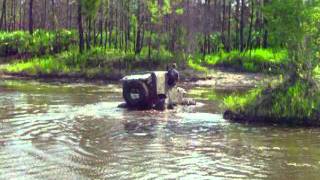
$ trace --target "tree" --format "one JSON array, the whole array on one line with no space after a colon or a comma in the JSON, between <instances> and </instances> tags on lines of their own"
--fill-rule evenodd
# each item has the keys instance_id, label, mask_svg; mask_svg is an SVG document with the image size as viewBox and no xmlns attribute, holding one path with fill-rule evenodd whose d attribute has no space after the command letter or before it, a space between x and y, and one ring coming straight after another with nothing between
<instances>
[{"instance_id":1,"label":"tree","mask_svg":"<svg viewBox=\"0 0 320 180\"><path fill-rule=\"evenodd\" d=\"M83 53L84 49L84 34L82 20L83 22L82 17L82 4L81 0L78 0L78 18L77 16L78 24L79 40L79 49L80 53Z\"/></svg>"},{"instance_id":2,"label":"tree","mask_svg":"<svg viewBox=\"0 0 320 180\"><path fill-rule=\"evenodd\" d=\"M312 26L312 17L316 7L317 9L320 1L314 0L273 0L267 7L267 19L268 23L269 31L273 39L274 44L288 49L290 64L291 65L290 72L289 81L294 82L299 79L311 80L313 70L319 62L318 58L315 58L311 50L310 46L317 47L311 40L313 35L310 31L310 29L315 29Z\"/></svg>"},{"instance_id":3,"label":"tree","mask_svg":"<svg viewBox=\"0 0 320 180\"><path fill-rule=\"evenodd\" d=\"M244 17L245 3L246 5L245 0L241 0L241 10L240 25L240 51L242 52L244 49L244 25L245 27L244 22Z\"/></svg>"},{"instance_id":4,"label":"tree","mask_svg":"<svg viewBox=\"0 0 320 180\"><path fill-rule=\"evenodd\" d=\"M29 0L29 33L32 34L33 34L33 0Z\"/></svg>"},{"instance_id":5,"label":"tree","mask_svg":"<svg viewBox=\"0 0 320 180\"><path fill-rule=\"evenodd\" d=\"M17 28L15 21L19 21L19 28L33 30L35 28L48 29L73 29L77 28L81 25L85 46L90 48L92 42L96 45L107 47L112 47L127 51L131 50L138 54L146 47L149 48L149 52L164 49L174 54L180 51L188 53L202 53L205 55L211 53L215 53L222 50L230 51L234 49L245 50L256 48L273 46L272 33L269 24L270 15L264 11L264 7L274 3L269 0L188 0L184 1L180 0L76 0L0 0L0 30L13 30ZM79 15L77 3L73 2L81 2L81 19L82 25L79 22Z\"/></svg>"},{"instance_id":6,"label":"tree","mask_svg":"<svg viewBox=\"0 0 320 180\"><path fill-rule=\"evenodd\" d=\"M143 46L144 28L144 22L143 9L143 5L141 1L142 0L138 0L139 2L137 14L136 17L137 15L138 22L137 22L138 24L137 29L136 38L135 53L138 54L141 52Z\"/></svg>"},{"instance_id":7,"label":"tree","mask_svg":"<svg viewBox=\"0 0 320 180\"><path fill-rule=\"evenodd\" d=\"M7 1L5 0L3 0L2 9L2 11L0 21L0 29L6 29L6 5Z\"/></svg>"}]
</instances>

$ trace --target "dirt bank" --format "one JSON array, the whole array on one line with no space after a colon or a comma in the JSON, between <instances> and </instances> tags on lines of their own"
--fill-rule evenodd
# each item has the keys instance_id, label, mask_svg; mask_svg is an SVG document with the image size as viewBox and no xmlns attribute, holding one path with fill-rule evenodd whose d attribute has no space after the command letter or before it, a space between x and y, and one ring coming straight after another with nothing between
<instances>
[{"instance_id":1,"label":"dirt bank","mask_svg":"<svg viewBox=\"0 0 320 180\"><path fill-rule=\"evenodd\" d=\"M266 116L257 116L251 115L251 116L244 113L238 113L228 110L224 112L223 117L224 119L229 120L233 122L244 124L268 125L274 126L277 125L281 126L300 127L320 127L320 122L315 119L307 119L287 118L282 118Z\"/></svg>"},{"instance_id":2,"label":"dirt bank","mask_svg":"<svg viewBox=\"0 0 320 180\"><path fill-rule=\"evenodd\" d=\"M195 71L190 69L180 70L181 76L181 82L185 87L190 86L201 86L212 87L215 89L246 89L250 88L255 87L264 83L269 82L277 77L259 73L243 73L233 72L221 70L211 70L206 73ZM127 74L131 74L132 73L120 72L105 74L98 74L91 77L87 77L86 75L78 73L70 74L44 74L30 75L26 73L9 73L0 71L0 79L15 79L32 80L36 80L50 82L55 81L59 82L70 83L83 83L87 82L92 83L104 83L117 82L123 77Z\"/></svg>"},{"instance_id":3,"label":"dirt bank","mask_svg":"<svg viewBox=\"0 0 320 180\"><path fill-rule=\"evenodd\" d=\"M262 85L273 80L277 78L277 76L273 76L265 74L259 73L248 73L236 72L226 71L222 69L223 70L214 70L208 71L210 72L206 74L189 71L184 72L185 78L183 82L190 84L193 86L200 86L211 87L215 89L219 89L223 90L228 89L245 89L252 88L257 86Z\"/></svg>"}]
</instances>

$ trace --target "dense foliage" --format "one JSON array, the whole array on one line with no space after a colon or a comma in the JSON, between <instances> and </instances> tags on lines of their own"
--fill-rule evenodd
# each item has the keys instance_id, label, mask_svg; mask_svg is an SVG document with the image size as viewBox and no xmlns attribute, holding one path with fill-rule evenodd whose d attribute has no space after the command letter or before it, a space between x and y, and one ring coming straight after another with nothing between
<instances>
[{"instance_id":1,"label":"dense foliage","mask_svg":"<svg viewBox=\"0 0 320 180\"><path fill-rule=\"evenodd\" d=\"M34 58L24 61L13 63L5 67L4 71L7 73L19 73L30 76L45 75L64 75L77 74L89 78L93 78L97 76L106 76L110 75L116 71L119 72L133 69L136 70L140 68L145 69L147 66L152 69L159 67L171 61L172 55L168 52L159 52L159 54L155 53L153 58L158 59L158 61L150 61L147 52L143 51L140 55L135 55L134 52L126 52L115 49L106 49L98 47L95 47L83 53L80 53L75 49L54 55Z\"/></svg>"},{"instance_id":2,"label":"dense foliage","mask_svg":"<svg viewBox=\"0 0 320 180\"><path fill-rule=\"evenodd\" d=\"M320 93L318 84L313 75L319 73L319 41L320 37L319 34L320 16L319 1L315 0L310 1L298 0L274 0L267 8L270 32L274 35L270 37L275 37L274 42L280 41L275 45L288 48L288 71L283 71L285 77L280 84L275 87L267 88L264 90L255 90L243 97L230 97L225 100L225 104L231 111L227 111L225 115L228 119L250 121L259 121L277 123L304 124L305 125L320 125Z\"/></svg>"},{"instance_id":3,"label":"dense foliage","mask_svg":"<svg viewBox=\"0 0 320 180\"><path fill-rule=\"evenodd\" d=\"M288 123L288 121L293 124L315 124L320 125L319 115L320 111L320 93L316 85L308 82L299 80L293 84L289 84L285 83L278 86L274 88L268 88L264 90L260 89L252 90L248 94L241 96L230 96L224 99L224 103L227 108L238 114L239 117L243 116L249 121L255 118L257 122L258 121L277 123Z\"/></svg>"},{"instance_id":4,"label":"dense foliage","mask_svg":"<svg viewBox=\"0 0 320 180\"><path fill-rule=\"evenodd\" d=\"M25 30L34 31L34 29L56 30L61 29L79 29L79 38L84 49L90 49L92 45L106 46L117 49L134 51L136 54L140 54L143 48L157 49L162 48L174 54L189 54L200 53L204 55L224 51L238 50L243 51L251 49L272 47L274 43L269 35L264 8L272 2L265 0L222 0L218 1L208 0L117 0L61 0L57 1L41 0L12 0L8 1L0 0L1 7L0 22L0 30L6 31Z\"/></svg>"},{"instance_id":5,"label":"dense foliage","mask_svg":"<svg viewBox=\"0 0 320 180\"><path fill-rule=\"evenodd\" d=\"M43 55L47 54L58 53L62 51L67 50L73 45L74 45L77 39L75 33L72 31L63 30L59 31L49 31L37 30L31 35L27 32L23 31L7 32L0 32L0 57L4 57L16 55L27 55L32 56Z\"/></svg>"},{"instance_id":6,"label":"dense foliage","mask_svg":"<svg viewBox=\"0 0 320 180\"><path fill-rule=\"evenodd\" d=\"M190 66L196 69L201 70L200 65L206 67L210 66L227 68L231 68L236 71L257 72L279 73L283 71L288 69L288 55L286 50L273 51L272 49L257 49L249 51L242 52L235 50L228 52L222 51L218 53L207 55L203 59L202 55L194 56L195 57L190 57L188 61ZM198 64L198 66L195 65Z\"/></svg>"}]
</instances>

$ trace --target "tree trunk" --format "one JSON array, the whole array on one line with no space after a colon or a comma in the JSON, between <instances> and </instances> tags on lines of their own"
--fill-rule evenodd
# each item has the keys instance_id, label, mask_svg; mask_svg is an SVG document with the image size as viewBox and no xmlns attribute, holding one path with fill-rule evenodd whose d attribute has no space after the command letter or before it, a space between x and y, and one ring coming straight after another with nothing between
<instances>
[{"instance_id":1,"label":"tree trunk","mask_svg":"<svg viewBox=\"0 0 320 180\"><path fill-rule=\"evenodd\" d=\"M13 29L13 16L14 16L13 12L14 0L11 0L10 16L8 19L9 19L8 27L8 31L12 31Z\"/></svg>"},{"instance_id":2,"label":"tree trunk","mask_svg":"<svg viewBox=\"0 0 320 180\"><path fill-rule=\"evenodd\" d=\"M252 32L254 17L254 0L251 0L251 9L250 22L249 33L247 43L247 49L248 47L251 51L252 47L252 41L251 43L252 39L251 41L252 37Z\"/></svg>"},{"instance_id":3,"label":"tree trunk","mask_svg":"<svg viewBox=\"0 0 320 180\"><path fill-rule=\"evenodd\" d=\"M22 1L20 1L19 14L19 28L21 31L22 27L22 21L23 17L22 4L23 6Z\"/></svg>"},{"instance_id":4,"label":"tree trunk","mask_svg":"<svg viewBox=\"0 0 320 180\"><path fill-rule=\"evenodd\" d=\"M52 7L52 29L55 30L56 30L57 26L57 22L55 8L55 0L53 0L51 1Z\"/></svg>"},{"instance_id":5,"label":"tree trunk","mask_svg":"<svg viewBox=\"0 0 320 180\"><path fill-rule=\"evenodd\" d=\"M128 47L130 43L130 34L131 30L130 19L130 9L129 0L127 4L126 3L127 7L127 11L126 22L126 33L125 44L126 48L125 46L125 51L127 51L129 47Z\"/></svg>"},{"instance_id":6,"label":"tree trunk","mask_svg":"<svg viewBox=\"0 0 320 180\"><path fill-rule=\"evenodd\" d=\"M105 35L104 46L105 50L107 48L108 36L108 20L106 17L104 26L105 30Z\"/></svg>"},{"instance_id":7,"label":"tree trunk","mask_svg":"<svg viewBox=\"0 0 320 180\"><path fill-rule=\"evenodd\" d=\"M261 7L256 11L256 15L255 30L257 33L258 31L260 35L262 30L261 13L262 13L261 10L262 5L261 0L257 0L257 4L258 2L257 6ZM261 36L257 36L256 39L256 47L259 47L260 49L261 45Z\"/></svg>"},{"instance_id":8,"label":"tree trunk","mask_svg":"<svg viewBox=\"0 0 320 180\"><path fill-rule=\"evenodd\" d=\"M119 28L120 30L119 21L119 6L120 5L116 4L115 17L115 28L114 32L115 30L114 44L114 48L116 48L116 49L120 47L118 47L119 45Z\"/></svg>"},{"instance_id":9,"label":"tree trunk","mask_svg":"<svg viewBox=\"0 0 320 180\"><path fill-rule=\"evenodd\" d=\"M16 28L16 15L17 1L15 0L13 0L13 30L17 29Z\"/></svg>"},{"instance_id":10,"label":"tree trunk","mask_svg":"<svg viewBox=\"0 0 320 180\"><path fill-rule=\"evenodd\" d=\"M142 8L141 5L141 1L139 0L138 12L137 17L138 15L138 22L136 38L135 53L135 54L139 54L141 52L142 48L142 43L143 35L142 35L143 18L141 11L142 11L141 8Z\"/></svg>"},{"instance_id":11,"label":"tree trunk","mask_svg":"<svg viewBox=\"0 0 320 180\"><path fill-rule=\"evenodd\" d=\"M94 20L93 25L93 32L94 44L94 48L97 44L97 38L96 25L96 20Z\"/></svg>"},{"instance_id":12,"label":"tree trunk","mask_svg":"<svg viewBox=\"0 0 320 180\"><path fill-rule=\"evenodd\" d=\"M23 14L22 18L23 16L22 23L22 29L25 30L27 29L27 18L25 18L29 15L28 14L27 10L28 11L27 5L28 7L27 3L24 3Z\"/></svg>"},{"instance_id":13,"label":"tree trunk","mask_svg":"<svg viewBox=\"0 0 320 180\"><path fill-rule=\"evenodd\" d=\"M81 0L78 0L78 19L77 17L78 23L79 39L79 49L80 53L83 53L84 49L84 35L83 31L82 16L82 7Z\"/></svg>"},{"instance_id":14,"label":"tree trunk","mask_svg":"<svg viewBox=\"0 0 320 180\"><path fill-rule=\"evenodd\" d=\"M67 0L67 16L66 14L67 20L67 28L70 29L71 28L70 24L71 24L69 16L70 12L70 0Z\"/></svg>"},{"instance_id":15,"label":"tree trunk","mask_svg":"<svg viewBox=\"0 0 320 180\"><path fill-rule=\"evenodd\" d=\"M235 46L238 50L240 46L239 41L240 32L239 25L240 20L239 19L240 14L239 10L240 6L240 0L236 0L236 8L235 12L236 16L235 18L236 22L236 29L235 27L236 33Z\"/></svg>"},{"instance_id":16,"label":"tree trunk","mask_svg":"<svg viewBox=\"0 0 320 180\"><path fill-rule=\"evenodd\" d=\"M242 52L244 49L244 25L245 27L244 20L244 14L245 4L245 0L241 0L241 10L240 25L240 51Z\"/></svg>"},{"instance_id":17,"label":"tree trunk","mask_svg":"<svg viewBox=\"0 0 320 180\"><path fill-rule=\"evenodd\" d=\"M226 49L227 45L226 43L225 32L225 26L226 22L225 24L226 18L226 0L223 0L223 2L222 9L223 7L222 13L221 28L221 40L223 44L225 49Z\"/></svg>"},{"instance_id":18,"label":"tree trunk","mask_svg":"<svg viewBox=\"0 0 320 180\"><path fill-rule=\"evenodd\" d=\"M32 34L33 34L33 30L34 32L33 27L33 0L30 0L29 3L29 33Z\"/></svg>"},{"instance_id":19,"label":"tree trunk","mask_svg":"<svg viewBox=\"0 0 320 180\"><path fill-rule=\"evenodd\" d=\"M6 0L3 0L2 9L2 11L0 21L0 28L1 30L5 30L6 28Z\"/></svg>"},{"instance_id":20,"label":"tree trunk","mask_svg":"<svg viewBox=\"0 0 320 180\"><path fill-rule=\"evenodd\" d=\"M108 44L109 48L111 48L112 40L113 23L113 11L112 2L109 2L109 7L108 5L109 9L108 7L109 11L109 16L108 29L109 33Z\"/></svg>"},{"instance_id":21,"label":"tree trunk","mask_svg":"<svg viewBox=\"0 0 320 180\"><path fill-rule=\"evenodd\" d=\"M46 24L47 14L47 0L44 0L44 13L42 19L42 28L44 29L48 28L46 26L47 22Z\"/></svg>"},{"instance_id":22,"label":"tree trunk","mask_svg":"<svg viewBox=\"0 0 320 180\"><path fill-rule=\"evenodd\" d=\"M151 18L150 16L149 27L149 31L148 46L148 59L151 60L152 46L151 48L152 42L152 35L153 33L151 25Z\"/></svg>"},{"instance_id":23,"label":"tree trunk","mask_svg":"<svg viewBox=\"0 0 320 180\"><path fill-rule=\"evenodd\" d=\"M100 14L99 19L99 26L100 40L99 45L102 46L103 46L103 17L104 13L103 9L104 3L102 2L100 3L99 14Z\"/></svg>"},{"instance_id":24,"label":"tree trunk","mask_svg":"<svg viewBox=\"0 0 320 180\"><path fill-rule=\"evenodd\" d=\"M88 27L87 38L87 42L86 40L87 44L87 49L91 49L91 34L92 26L91 28L92 22L91 17L89 17L87 21Z\"/></svg>"},{"instance_id":25,"label":"tree trunk","mask_svg":"<svg viewBox=\"0 0 320 180\"><path fill-rule=\"evenodd\" d=\"M227 51L231 51L231 11L232 5L231 3L233 2L229 1L228 10L228 44Z\"/></svg>"},{"instance_id":26,"label":"tree trunk","mask_svg":"<svg viewBox=\"0 0 320 180\"><path fill-rule=\"evenodd\" d=\"M267 21L267 20L264 16L263 18L263 25L264 29L263 40L263 48L268 48L268 31L266 27L268 22ZM268 0L264 0L264 2L263 6L264 6L270 1Z\"/></svg>"}]
</instances>

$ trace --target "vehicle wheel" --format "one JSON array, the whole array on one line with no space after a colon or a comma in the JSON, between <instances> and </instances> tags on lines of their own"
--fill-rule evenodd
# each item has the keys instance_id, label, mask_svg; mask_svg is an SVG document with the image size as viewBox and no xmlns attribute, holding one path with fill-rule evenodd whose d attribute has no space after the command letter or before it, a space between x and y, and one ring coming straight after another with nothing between
<instances>
[{"instance_id":1,"label":"vehicle wheel","mask_svg":"<svg viewBox=\"0 0 320 180\"><path fill-rule=\"evenodd\" d=\"M145 108L149 107L149 91L147 87L144 82L138 81L130 81L132 82L125 83L123 86L123 96L126 102L130 107L134 107Z\"/></svg>"}]
</instances>

